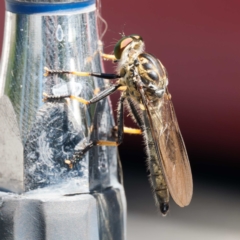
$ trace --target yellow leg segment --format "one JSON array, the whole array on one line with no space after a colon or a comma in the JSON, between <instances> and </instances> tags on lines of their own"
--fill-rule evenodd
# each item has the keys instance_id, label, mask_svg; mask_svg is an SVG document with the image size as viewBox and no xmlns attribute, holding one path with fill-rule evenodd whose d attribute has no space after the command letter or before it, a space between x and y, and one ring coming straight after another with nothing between
<instances>
[{"instance_id":1,"label":"yellow leg segment","mask_svg":"<svg viewBox=\"0 0 240 240\"><path fill-rule=\"evenodd\" d=\"M88 72L82 72L74 71L70 71L69 74L70 74L78 76L90 76L92 75Z\"/></svg>"},{"instance_id":2,"label":"yellow leg segment","mask_svg":"<svg viewBox=\"0 0 240 240\"><path fill-rule=\"evenodd\" d=\"M131 128L127 127L124 127L124 133L131 134L140 134L141 136L142 132L140 129Z\"/></svg>"},{"instance_id":3,"label":"yellow leg segment","mask_svg":"<svg viewBox=\"0 0 240 240\"><path fill-rule=\"evenodd\" d=\"M64 161L66 165L67 164L70 169L74 168L73 167L73 162L72 164L71 160L66 160Z\"/></svg>"},{"instance_id":4,"label":"yellow leg segment","mask_svg":"<svg viewBox=\"0 0 240 240\"><path fill-rule=\"evenodd\" d=\"M127 134L134 134L141 135L142 133L143 132L139 129L134 128L124 127L123 132ZM114 128L114 131L117 131L118 127L116 125Z\"/></svg>"},{"instance_id":5,"label":"yellow leg segment","mask_svg":"<svg viewBox=\"0 0 240 240\"><path fill-rule=\"evenodd\" d=\"M116 142L101 140L99 140L96 145L101 146L113 146L111 147L115 146L119 146L118 145Z\"/></svg>"},{"instance_id":6,"label":"yellow leg segment","mask_svg":"<svg viewBox=\"0 0 240 240\"><path fill-rule=\"evenodd\" d=\"M45 102L47 100L48 96L48 94L44 92L43 91L43 95L44 99L43 97L43 102Z\"/></svg>"},{"instance_id":7,"label":"yellow leg segment","mask_svg":"<svg viewBox=\"0 0 240 240\"><path fill-rule=\"evenodd\" d=\"M70 95L70 99L73 99L77 101L86 105L90 104L88 103L90 102L80 97L74 96L75 95ZM94 95L97 95L100 91L99 87L98 89L97 87L94 91ZM123 91L127 90L126 89L126 87L124 86L120 87L119 86L118 90ZM48 96L46 95L45 95L46 97ZM132 134L134 134L133 132ZM138 134L137 132L136 134Z\"/></svg>"},{"instance_id":8,"label":"yellow leg segment","mask_svg":"<svg viewBox=\"0 0 240 240\"><path fill-rule=\"evenodd\" d=\"M88 103L90 102L80 97L74 96L75 95L70 95L70 99L72 99L77 100L77 101L86 105L90 104Z\"/></svg>"},{"instance_id":9,"label":"yellow leg segment","mask_svg":"<svg viewBox=\"0 0 240 240\"><path fill-rule=\"evenodd\" d=\"M106 60L110 60L115 61L117 60L114 55L107 54L101 53L101 57Z\"/></svg>"},{"instance_id":10,"label":"yellow leg segment","mask_svg":"<svg viewBox=\"0 0 240 240\"><path fill-rule=\"evenodd\" d=\"M121 86L116 90L122 91L126 91L127 90L127 86Z\"/></svg>"},{"instance_id":11,"label":"yellow leg segment","mask_svg":"<svg viewBox=\"0 0 240 240\"><path fill-rule=\"evenodd\" d=\"M50 74L55 74L53 73L60 74L58 73L63 74L70 74L78 76L91 76L91 73L90 72L86 72L72 71L66 71L58 70L60 71L56 70L52 70L46 67L44 67L45 72L44 75L46 77Z\"/></svg>"}]
</instances>

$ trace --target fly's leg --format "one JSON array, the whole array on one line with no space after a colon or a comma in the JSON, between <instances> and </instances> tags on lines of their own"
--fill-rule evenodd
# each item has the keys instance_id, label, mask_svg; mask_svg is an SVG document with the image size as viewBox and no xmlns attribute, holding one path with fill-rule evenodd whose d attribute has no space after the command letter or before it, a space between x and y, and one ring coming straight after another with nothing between
<instances>
[{"instance_id":1,"label":"fly's leg","mask_svg":"<svg viewBox=\"0 0 240 240\"><path fill-rule=\"evenodd\" d=\"M82 148L81 147L74 152L72 159L67 159L65 160L65 164L67 164L71 170L74 166L74 165L82 159L86 152L90 150L94 145L94 144L95 143L91 142L89 143Z\"/></svg>"},{"instance_id":2,"label":"fly's leg","mask_svg":"<svg viewBox=\"0 0 240 240\"><path fill-rule=\"evenodd\" d=\"M66 159L65 161L65 165L66 163L71 170L77 162L78 163L91 148L95 146L115 146L119 145L115 142L111 141L98 140L100 141L92 141L84 145L86 146L82 147L81 147L74 152L72 159Z\"/></svg>"},{"instance_id":3,"label":"fly's leg","mask_svg":"<svg viewBox=\"0 0 240 240\"><path fill-rule=\"evenodd\" d=\"M94 146L98 145L101 146L118 146L122 142L123 138L123 132L127 133L136 134L141 134L141 130L137 129L127 128L123 126L123 103L125 99L122 94L119 104L119 114L118 118L117 137L117 142L105 141L97 141L88 143L85 147L80 149L76 150L71 160L65 160L65 163L69 165L70 168L73 168L74 164L76 164L84 155L88 151ZM53 102L58 101L62 99L69 98L74 99L86 105L92 104L97 102L103 99L111 94L117 90L125 91L126 87L118 83L111 86L98 94L90 100L86 100L82 98L73 95L51 96L43 92L45 102ZM120 76L115 74L96 73L84 72L67 71L57 70L51 70L45 67L45 76L52 74L71 74L79 76L93 76L102 78L113 79L120 78Z\"/></svg>"},{"instance_id":4,"label":"fly's leg","mask_svg":"<svg viewBox=\"0 0 240 240\"><path fill-rule=\"evenodd\" d=\"M93 54L93 56L89 56L87 59L87 62L91 62L93 58L94 58L97 53L100 53L100 56L105 60L110 60L114 62L117 61L116 57L113 55L109 54L105 54L102 52L103 48L103 44L100 39L98 42L98 50L94 52L96 53Z\"/></svg>"},{"instance_id":5,"label":"fly's leg","mask_svg":"<svg viewBox=\"0 0 240 240\"><path fill-rule=\"evenodd\" d=\"M118 106L117 123L117 127L114 128L113 131L116 132L117 136L116 137L117 139L116 144L119 145L121 144L123 140L123 136L124 130L127 132L133 132L137 129L133 129L124 127L124 109L123 104L125 100L125 96L122 94L119 101Z\"/></svg>"},{"instance_id":6,"label":"fly's leg","mask_svg":"<svg viewBox=\"0 0 240 240\"><path fill-rule=\"evenodd\" d=\"M126 134L132 134L141 135L143 131L140 129L133 128L127 127L124 126L123 129L123 133ZM117 140L118 138L118 126L114 126L116 127L113 127L112 131L112 135L116 137Z\"/></svg>"},{"instance_id":7,"label":"fly's leg","mask_svg":"<svg viewBox=\"0 0 240 240\"><path fill-rule=\"evenodd\" d=\"M74 99L82 103L87 105L90 104L95 103L108 96L120 88L123 87L122 85L117 83L118 84L114 84L110 87L101 92L94 97L90 100L86 100L82 98L72 95L52 96L50 96L45 93L43 94L44 96L44 101L54 101L66 98L69 98ZM100 73L82 72L73 71L57 70L51 70L46 67L45 68L44 67L45 71L44 77L45 76L56 74L70 74L80 76L91 76L108 79L115 79L120 78L120 76L115 74Z\"/></svg>"},{"instance_id":8,"label":"fly's leg","mask_svg":"<svg viewBox=\"0 0 240 240\"><path fill-rule=\"evenodd\" d=\"M100 54L101 57L105 60L110 60L114 62L117 60L115 56L116 55L109 54L105 54L101 51L103 51L103 44L100 40L98 43L98 50Z\"/></svg>"},{"instance_id":9,"label":"fly's leg","mask_svg":"<svg viewBox=\"0 0 240 240\"><path fill-rule=\"evenodd\" d=\"M139 116L139 121L137 121L137 123L140 129L131 128L127 127L124 126L124 112L123 114L124 109L123 104L126 98L128 105L129 110L130 114L132 110L129 104L133 104L134 103L130 102L129 103L130 99L125 97L122 94L118 104L118 109L117 122L117 126L113 128L114 135L116 135L118 144L121 144L123 140L123 133L128 134L134 134L141 135L143 131L141 130L144 130L140 127L143 125L142 122ZM134 108L133 111L135 110Z\"/></svg>"},{"instance_id":10,"label":"fly's leg","mask_svg":"<svg viewBox=\"0 0 240 240\"><path fill-rule=\"evenodd\" d=\"M121 144L123 140L123 133L127 130L128 134L130 131L131 133L140 134L142 130L137 129L133 129L127 128L124 127L124 110L123 103L125 99L124 95L122 95L120 99L118 108L117 125L117 142L100 140L98 141L94 141L89 143L83 148L76 150L72 159L70 160L65 160L65 163L68 164L69 168L73 168L74 165L83 157L86 152L90 150L93 146L117 146ZM105 97L108 91L104 92L106 93L100 94L88 102L93 103L100 100Z\"/></svg>"},{"instance_id":11,"label":"fly's leg","mask_svg":"<svg viewBox=\"0 0 240 240\"><path fill-rule=\"evenodd\" d=\"M89 99L89 104L95 103L105 98L113 93L117 90L119 90L117 89L123 85L116 83L118 84L114 84L108 88L101 92L90 100Z\"/></svg>"},{"instance_id":12,"label":"fly's leg","mask_svg":"<svg viewBox=\"0 0 240 240\"><path fill-rule=\"evenodd\" d=\"M142 134L142 130L140 129L136 129L132 128L124 127L124 108L123 104L126 98L123 94L122 94L119 101L118 106L117 124L117 128L114 128L114 131L117 131L117 145L120 145L122 143L123 139L123 133L134 134Z\"/></svg>"},{"instance_id":13,"label":"fly's leg","mask_svg":"<svg viewBox=\"0 0 240 240\"><path fill-rule=\"evenodd\" d=\"M125 127L123 127L123 132L126 134L134 134L141 135L142 134L142 130L141 129L137 129L123 126Z\"/></svg>"},{"instance_id":14,"label":"fly's leg","mask_svg":"<svg viewBox=\"0 0 240 240\"><path fill-rule=\"evenodd\" d=\"M68 98L74 99L86 105L92 104L97 102L103 99L111 94L117 90L118 90L119 86L120 87L122 86L119 84L113 84L113 85L101 92L91 99L90 100L86 100L80 97L79 97L72 95L61 95L59 96L49 95L45 93L43 93L44 97L44 101L47 102L52 102L63 99Z\"/></svg>"},{"instance_id":15,"label":"fly's leg","mask_svg":"<svg viewBox=\"0 0 240 240\"><path fill-rule=\"evenodd\" d=\"M80 161L87 151L88 151L94 146L117 146L121 144L123 140L123 133L137 134L141 134L143 130L143 128L141 127L141 131L140 129L136 129L124 127L124 109L123 104L125 100L125 98L123 94L120 99L118 107L117 126L117 140L116 142L110 141L102 141L104 140L94 141L89 143L83 148L76 150L72 158L73 159L69 159L65 160L65 163L69 166L70 170L78 161ZM97 102L104 98L110 94L114 91L118 89L118 85L114 86L116 87L109 88L102 92L98 95L90 100L89 100L87 104L89 104ZM138 126L143 126L143 121L142 123L141 117L137 116L136 119L138 119ZM137 112L136 108L131 107L133 112ZM129 105L132 105L131 101Z\"/></svg>"},{"instance_id":16,"label":"fly's leg","mask_svg":"<svg viewBox=\"0 0 240 240\"><path fill-rule=\"evenodd\" d=\"M73 71L59 70L55 70L49 69L46 67L44 67L45 72L44 75L46 77L50 75L57 74L70 74L78 76L92 76L101 78L110 79L116 79L120 78L120 76L116 74L100 73L85 72Z\"/></svg>"},{"instance_id":17,"label":"fly's leg","mask_svg":"<svg viewBox=\"0 0 240 240\"><path fill-rule=\"evenodd\" d=\"M95 103L103 99L117 90L124 91L126 90L126 86L123 86L119 84L115 84L101 92L96 96L90 100L86 100L82 98L72 95L52 96L45 94L47 93L42 94L44 95L44 101L54 101L66 98L69 98L74 99L82 103L87 105L93 103ZM82 72L71 71L55 70L51 70L45 67L45 74L43 75L47 76L53 74L71 74L79 76L93 76L108 79L113 79L120 78L120 76L115 74L98 73ZM136 129L124 127L124 133L133 134L141 134L142 132L138 129ZM105 55L104 53L104 56L110 56L110 60L113 56L115 59L114 55ZM113 131L117 130L116 126L113 130Z\"/></svg>"},{"instance_id":18,"label":"fly's leg","mask_svg":"<svg viewBox=\"0 0 240 240\"><path fill-rule=\"evenodd\" d=\"M114 62L117 61L116 57L113 55L101 53L101 57L105 60L110 60Z\"/></svg>"},{"instance_id":19,"label":"fly's leg","mask_svg":"<svg viewBox=\"0 0 240 240\"><path fill-rule=\"evenodd\" d=\"M143 120L141 115L134 104L134 102L130 99L132 98L127 98L128 108L129 108L129 112L132 116L132 117L136 122L138 126L141 129L142 133L144 129L143 128L144 125Z\"/></svg>"},{"instance_id":20,"label":"fly's leg","mask_svg":"<svg viewBox=\"0 0 240 240\"><path fill-rule=\"evenodd\" d=\"M54 102L59 101L63 99L68 98L74 99L86 105L92 104L97 102L103 99L122 87L123 86L118 83L116 83L111 86L98 94L90 100L86 100L82 98L72 95L68 95L54 96L43 93L45 102ZM115 146L119 145L115 142L107 141L103 141L99 140L101 141L95 141L82 145L80 142L79 146L76 146L74 155L73 155L72 159L66 159L65 162L69 167L70 169L74 167L75 164L81 160L85 153L91 149L92 147L97 145L102 146ZM79 76L93 76L102 78L113 79L114 79L121 77L115 74L96 73L84 72L66 71L56 70L50 70L47 68L45 68L45 76L47 76L51 74L71 74Z\"/></svg>"},{"instance_id":21,"label":"fly's leg","mask_svg":"<svg viewBox=\"0 0 240 240\"><path fill-rule=\"evenodd\" d=\"M82 103L87 105L95 103L103 99L108 96L112 93L116 91L121 85L119 84L115 84L101 92L96 96L89 100L86 100L82 98L75 96L71 95L57 96L50 96L45 93L44 94L44 101L52 102L60 100L65 98L69 98L74 99ZM82 146L78 149L76 149L72 159L68 159L64 161L70 167L68 168L72 169L76 163L80 161L86 152L90 150L93 146L118 146L118 142L104 141L100 140L98 141L94 141L87 144L83 147Z\"/></svg>"},{"instance_id":22,"label":"fly's leg","mask_svg":"<svg viewBox=\"0 0 240 240\"><path fill-rule=\"evenodd\" d=\"M123 103L125 99L124 95L122 94L119 101L118 107L117 124L117 143L120 144L121 144L123 140L124 124L124 114L123 116L124 112Z\"/></svg>"}]
</instances>

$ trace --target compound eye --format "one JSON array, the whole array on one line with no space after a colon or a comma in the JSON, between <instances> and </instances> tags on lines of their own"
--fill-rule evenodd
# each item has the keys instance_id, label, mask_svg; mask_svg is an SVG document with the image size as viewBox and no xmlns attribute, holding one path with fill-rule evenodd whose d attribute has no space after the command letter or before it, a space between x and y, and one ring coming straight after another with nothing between
<instances>
[{"instance_id":1,"label":"compound eye","mask_svg":"<svg viewBox=\"0 0 240 240\"><path fill-rule=\"evenodd\" d=\"M120 59L123 51L133 40L131 37L125 37L121 39L120 39L115 46L114 50L114 54L116 58L116 59Z\"/></svg>"},{"instance_id":2,"label":"compound eye","mask_svg":"<svg viewBox=\"0 0 240 240\"><path fill-rule=\"evenodd\" d=\"M132 34L134 35L130 35L130 37L137 41L143 41L143 38L139 35L138 35Z\"/></svg>"}]
</instances>

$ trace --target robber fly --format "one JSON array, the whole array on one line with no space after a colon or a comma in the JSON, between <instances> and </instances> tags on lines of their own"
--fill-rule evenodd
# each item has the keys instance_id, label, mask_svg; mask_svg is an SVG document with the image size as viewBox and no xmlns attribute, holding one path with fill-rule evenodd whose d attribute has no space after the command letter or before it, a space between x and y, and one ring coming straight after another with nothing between
<instances>
[{"instance_id":1,"label":"robber fly","mask_svg":"<svg viewBox=\"0 0 240 240\"><path fill-rule=\"evenodd\" d=\"M156 202L162 214L166 215L169 209L169 199L171 195L175 202L181 207L187 206L191 202L193 187L191 169L183 139L179 128L170 94L167 88L168 84L168 79L166 70L160 61L150 54L144 51L144 43L142 37L138 35L131 35L124 37L117 42L114 49L114 55L101 54L103 58L112 60L118 64L117 69L117 74L94 73L52 70L46 69L45 77L49 74L74 74L80 76L93 76L110 79L118 79L115 83L105 90L101 92L90 100L86 100L79 97L70 95L61 97L75 99L85 104L91 104L97 102L111 94L117 90L123 91L121 95L118 108L117 125L117 139L116 143L101 141L90 142L86 148L76 153L72 160L66 160L65 163L72 167L76 160L81 158L83 154L95 145L102 145L113 146L118 145L122 142L124 129L123 118L123 112L124 104L126 105L132 117L139 127L145 139L148 158L148 163L150 174L150 180ZM45 95L45 99L53 99L57 97ZM132 133L138 133L133 128Z\"/></svg>"}]
</instances>

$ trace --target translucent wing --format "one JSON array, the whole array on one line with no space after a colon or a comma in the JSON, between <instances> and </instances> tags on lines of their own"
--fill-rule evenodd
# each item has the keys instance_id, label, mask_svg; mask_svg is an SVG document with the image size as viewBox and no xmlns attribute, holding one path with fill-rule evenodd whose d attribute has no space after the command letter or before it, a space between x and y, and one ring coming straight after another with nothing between
<instances>
[{"instance_id":1,"label":"translucent wing","mask_svg":"<svg viewBox=\"0 0 240 240\"><path fill-rule=\"evenodd\" d=\"M182 207L187 206L190 202L192 197L193 187L192 177L191 170L188 157L185 146L178 124L173 105L169 95L165 93L161 99L155 103L147 104L145 99L145 106L148 114L149 122L151 129L160 165L163 171L168 188L172 197L177 204Z\"/></svg>"}]
</instances>

